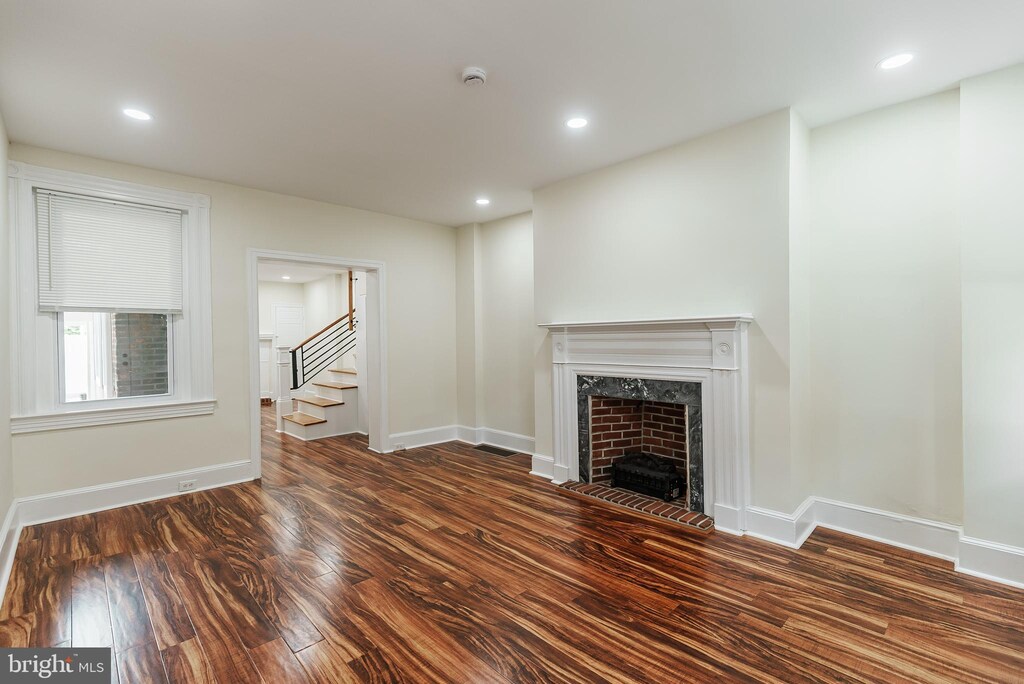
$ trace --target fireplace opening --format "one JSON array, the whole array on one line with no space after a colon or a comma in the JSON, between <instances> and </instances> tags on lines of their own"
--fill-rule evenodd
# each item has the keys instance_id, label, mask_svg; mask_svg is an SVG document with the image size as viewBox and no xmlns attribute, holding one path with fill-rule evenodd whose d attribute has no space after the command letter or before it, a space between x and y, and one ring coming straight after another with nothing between
<instances>
[{"instance_id":1,"label":"fireplace opening","mask_svg":"<svg viewBox=\"0 0 1024 684\"><path fill-rule=\"evenodd\" d=\"M645 453L630 453L612 463L612 487L621 488L660 498L667 502L672 501L684 495L686 491L685 480L675 465L668 459Z\"/></svg>"},{"instance_id":2,"label":"fireplace opening","mask_svg":"<svg viewBox=\"0 0 1024 684\"><path fill-rule=\"evenodd\" d=\"M590 396L590 482L628 489L667 500L679 498L688 499L689 450L688 445L688 416L687 405L601 396Z\"/></svg>"}]
</instances>

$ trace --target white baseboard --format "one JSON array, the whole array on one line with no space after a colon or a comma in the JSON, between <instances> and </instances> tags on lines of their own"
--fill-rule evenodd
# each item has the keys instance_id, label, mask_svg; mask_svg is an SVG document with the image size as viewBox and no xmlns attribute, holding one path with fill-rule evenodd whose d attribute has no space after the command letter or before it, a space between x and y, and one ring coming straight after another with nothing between
<instances>
[{"instance_id":1,"label":"white baseboard","mask_svg":"<svg viewBox=\"0 0 1024 684\"><path fill-rule=\"evenodd\" d=\"M950 560L956 560L958 542L961 530L958 526L816 497L814 517L817 525L932 556Z\"/></svg>"},{"instance_id":2,"label":"white baseboard","mask_svg":"<svg viewBox=\"0 0 1024 684\"><path fill-rule=\"evenodd\" d=\"M368 433L358 430L353 430L307 438L293 433L286 430L282 431L274 430L280 434L285 434L291 438L298 439L305 442L316 441L333 437L345 436L359 434L364 436Z\"/></svg>"},{"instance_id":3,"label":"white baseboard","mask_svg":"<svg viewBox=\"0 0 1024 684\"><path fill-rule=\"evenodd\" d=\"M252 480L252 464L249 460L228 463L124 481L16 499L12 504L2 529L2 545L0 551L0 598L4 595L18 538L23 527L179 495L178 481L192 479L197 481L193 492Z\"/></svg>"},{"instance_id":4,"label":"white baseboard","mask_svg":"<svg viewBox=\"0 0 1024 684\"><path fill-rule=\"evenodd\" d=\"M958 571L974 576L999 582L1024 589L1024 549L994 542L962 536L959 540L958 555L955 566Z\"/></svg>"},{"instance_id":5,"label":"white baseboard","mask_svg":"<svg viewBox=\"0 0 1024 684\"><path fill-rule=\"evenodd\" d=\"M964 536L959 526L817 497L810 497L792 514L748 506L746 534L791 548L800 548L809 535L819 526L931 556L953 561L956 571L1024 589L1024 549L994 542ZM716 505L716 515L725 515L727 520L732 520L730 511ZM717 516L716 529L720 527Z\"/></svg>"},{"instance_id":6,"label":"white baseboard","mask_svg":"<svg viewBox=\"0 0 1024 684\"><path fill-rule=\"evenodd\" d=\"M458 425L457 428L458 440L476 445L486 444L503 448L520 453L532 454L534 447L534 438L515 433L483 427L476 428Z\"/></svg>"},{"instance_id":7,"label":"white baseboard","mask_svg":"<svg viewBox=\"0 0 1024 684\"><path fill-rule=\"evenodd\" d=\"M6 513L0 531L0 601L3 600L15 557L17 545L21 532L22 526L18 519L17 508L17 502L13 500Z\"/></svg>"},{"instance_id":8,"label":"white baseboard","mask_svg":"<svg viewBox=\"0 0 1024 684\"><path fill-rule=\"evenodd\" d=\"M532 453L534 446L534 439L524 435L483 427L476 428L458 425L440 427L394 434L390 435L391 451L401 448L411 448L429 446L452 441L459 441L474 445L487 444L526 454Z\"/></svg>"},{"instance_id":9,"label":"white baseboard","mask_svg":"<svg viewBox=\"0 0 1024 684\"><path fill-rule=\"evenodd\" d=\"M552 457L534 453L531 460L531 470L529 474L546 478L550 480L554 478L554 461Z\"/></svg>"},{"instance_id":10,"label":"white baseboard","mask_svg":"<svg viewBox=\"0 0 1024 684\"><path fill-rule=\"evenodd\" d=\"M742 522L739 508L716 503L714 506L713 516L716 530L735 535L744 535Z\"/></svg>"},{"instance_id":11,"label":"white baseboard","mask_svg":"<svg viewBox=\"0 0 1024 684\"><path fill-rule=\"evenodd\" d=\"M799 548L811 533L819 526L947 560L954 560L957 556L957 547L961 531L958 526L818 497L808 497L793 514L756 507L748 507L746 534L791 548Z\"/></svg>"},{"instance_id":12,"label":"white baseboard","mask_svg":"<svg viewBox=\"0 0 1024 684\"><path fill-rule=\"evenodd\" d=\"M178 495L178 484L181 479L196 479L195 491L244 482L252 479L252 463L247 460L194 469L36 496L25 497L16 500L20 525L32 525Z\"/></svg>"},{"instance_id":13,"label":"white baseboard","mask_svg":"<svg viewBox=\"0 0 1024 684\"><path fill-rule=\"evenodd\" d=\"M389 436L389 445L388 452L399 450L433 445L458 440L458 434L457 425L446 426L393 434Z\"/></svg>"},{"instance_id":14,"label":"white baseboard","mask_svg":"<svg viewBox=\"0 0 1024 684\"><path fill-rule=\"evenodd\" d=\"M764 508L749 506L746 511L747 534L792 548L798 549L815 528L815 499L809 496L791 515ZM716 530L718 525L716 517Z\"/></svg>"}]
</instances>

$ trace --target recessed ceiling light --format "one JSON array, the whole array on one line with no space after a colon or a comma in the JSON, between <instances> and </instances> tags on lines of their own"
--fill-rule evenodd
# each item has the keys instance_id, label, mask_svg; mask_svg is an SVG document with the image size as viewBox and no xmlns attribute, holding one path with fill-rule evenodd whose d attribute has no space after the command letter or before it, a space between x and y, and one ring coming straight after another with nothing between
<instances>
[{"instance_id":1,"label":"recessed ceiling light","mask_svg":"<svg viewBox=\"0 0 1024 684\"><path fill-rule=\"evenodd\" d=\"M144 111L132 108L123 109L123 114L133 119L144 121L152 120L152 116L148 113Z\"/></svg>"},{"instance_id":2,"label":"recessed ceiling light","mask_svg":"<svg viewBox=\"0 0 1024 684\"><path fill-rule=\"evenodd\" d=\"M567 120L566 124L569 128L578 129L582 128L588 125L588 120L584 118L580 117L574 117Z\"/></svg>"},{"instance_id":3,"label":"recessed ceiling light","mask_svg":"<svg viewBox=\"0 0 1024 684\"><path fill-rule=\"evenodd\" d=\"M475 200L476 204L480 206L486 206L490 204L490 200L488 198L480 197Z\"/></svg>"},{"instance_id":4,"label":"recessed ceiling light","mask_svg":"<svg viewBox=\"0 0 1024 684\"><path fill-rule=\"evenodd\" d=\"M911 53L899 53L882 60L877 65L878 69L888 70L898 68L906 65L914 59L914 55Z\"/></svg>"},{"instance_id":5,"label":"recessed ceiling light","mask_svg":"<svg viewBox=\"0 0 1024 684\"><path fill-rule=\"evenodd\" d=\"M290 280L291 278L291 277L287 275L284 275L280 277L284 280Z\"/></svg>"}]
</instances>

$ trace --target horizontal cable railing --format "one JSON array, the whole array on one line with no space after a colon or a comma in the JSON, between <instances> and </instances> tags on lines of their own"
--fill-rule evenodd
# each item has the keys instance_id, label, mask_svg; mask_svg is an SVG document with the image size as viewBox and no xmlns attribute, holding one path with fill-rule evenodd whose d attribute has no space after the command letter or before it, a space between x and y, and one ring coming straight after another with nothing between
<instances>
[{"instance_id":1,"label":"horizontal cable railing","mask_svg":"<svg viewBox=\"0 0 1024 684\"><path fill-rule=\"evenodd\" d=\"M291 389L298 389L339 358L356 347L356 322L351 311L334 321L290 350L291 356L292 384Z\"/></svg>"}]
</instances>

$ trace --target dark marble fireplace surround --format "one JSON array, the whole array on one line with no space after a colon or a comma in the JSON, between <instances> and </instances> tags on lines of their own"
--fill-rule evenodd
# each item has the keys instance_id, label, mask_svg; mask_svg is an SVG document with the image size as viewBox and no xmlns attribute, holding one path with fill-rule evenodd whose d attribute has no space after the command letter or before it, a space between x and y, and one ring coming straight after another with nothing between
<instances>
[{"instance_id":1,"label":"dark marble fireplace surround","mask_svg":"<svg viewBox=\"0 0 1024 684\"><path fill-rule=\"evenodd\" d=\"M687 471L689 498L687 505L691 511L704 512L703 445L701 411L701 383L630 378L579 375L577 379L579 454L579 477L582 482L590 482L591 434L590 397L597 396L643 401L651 401L683 405L687 406L689 466Z\"/></svg>"}]
</instances>

